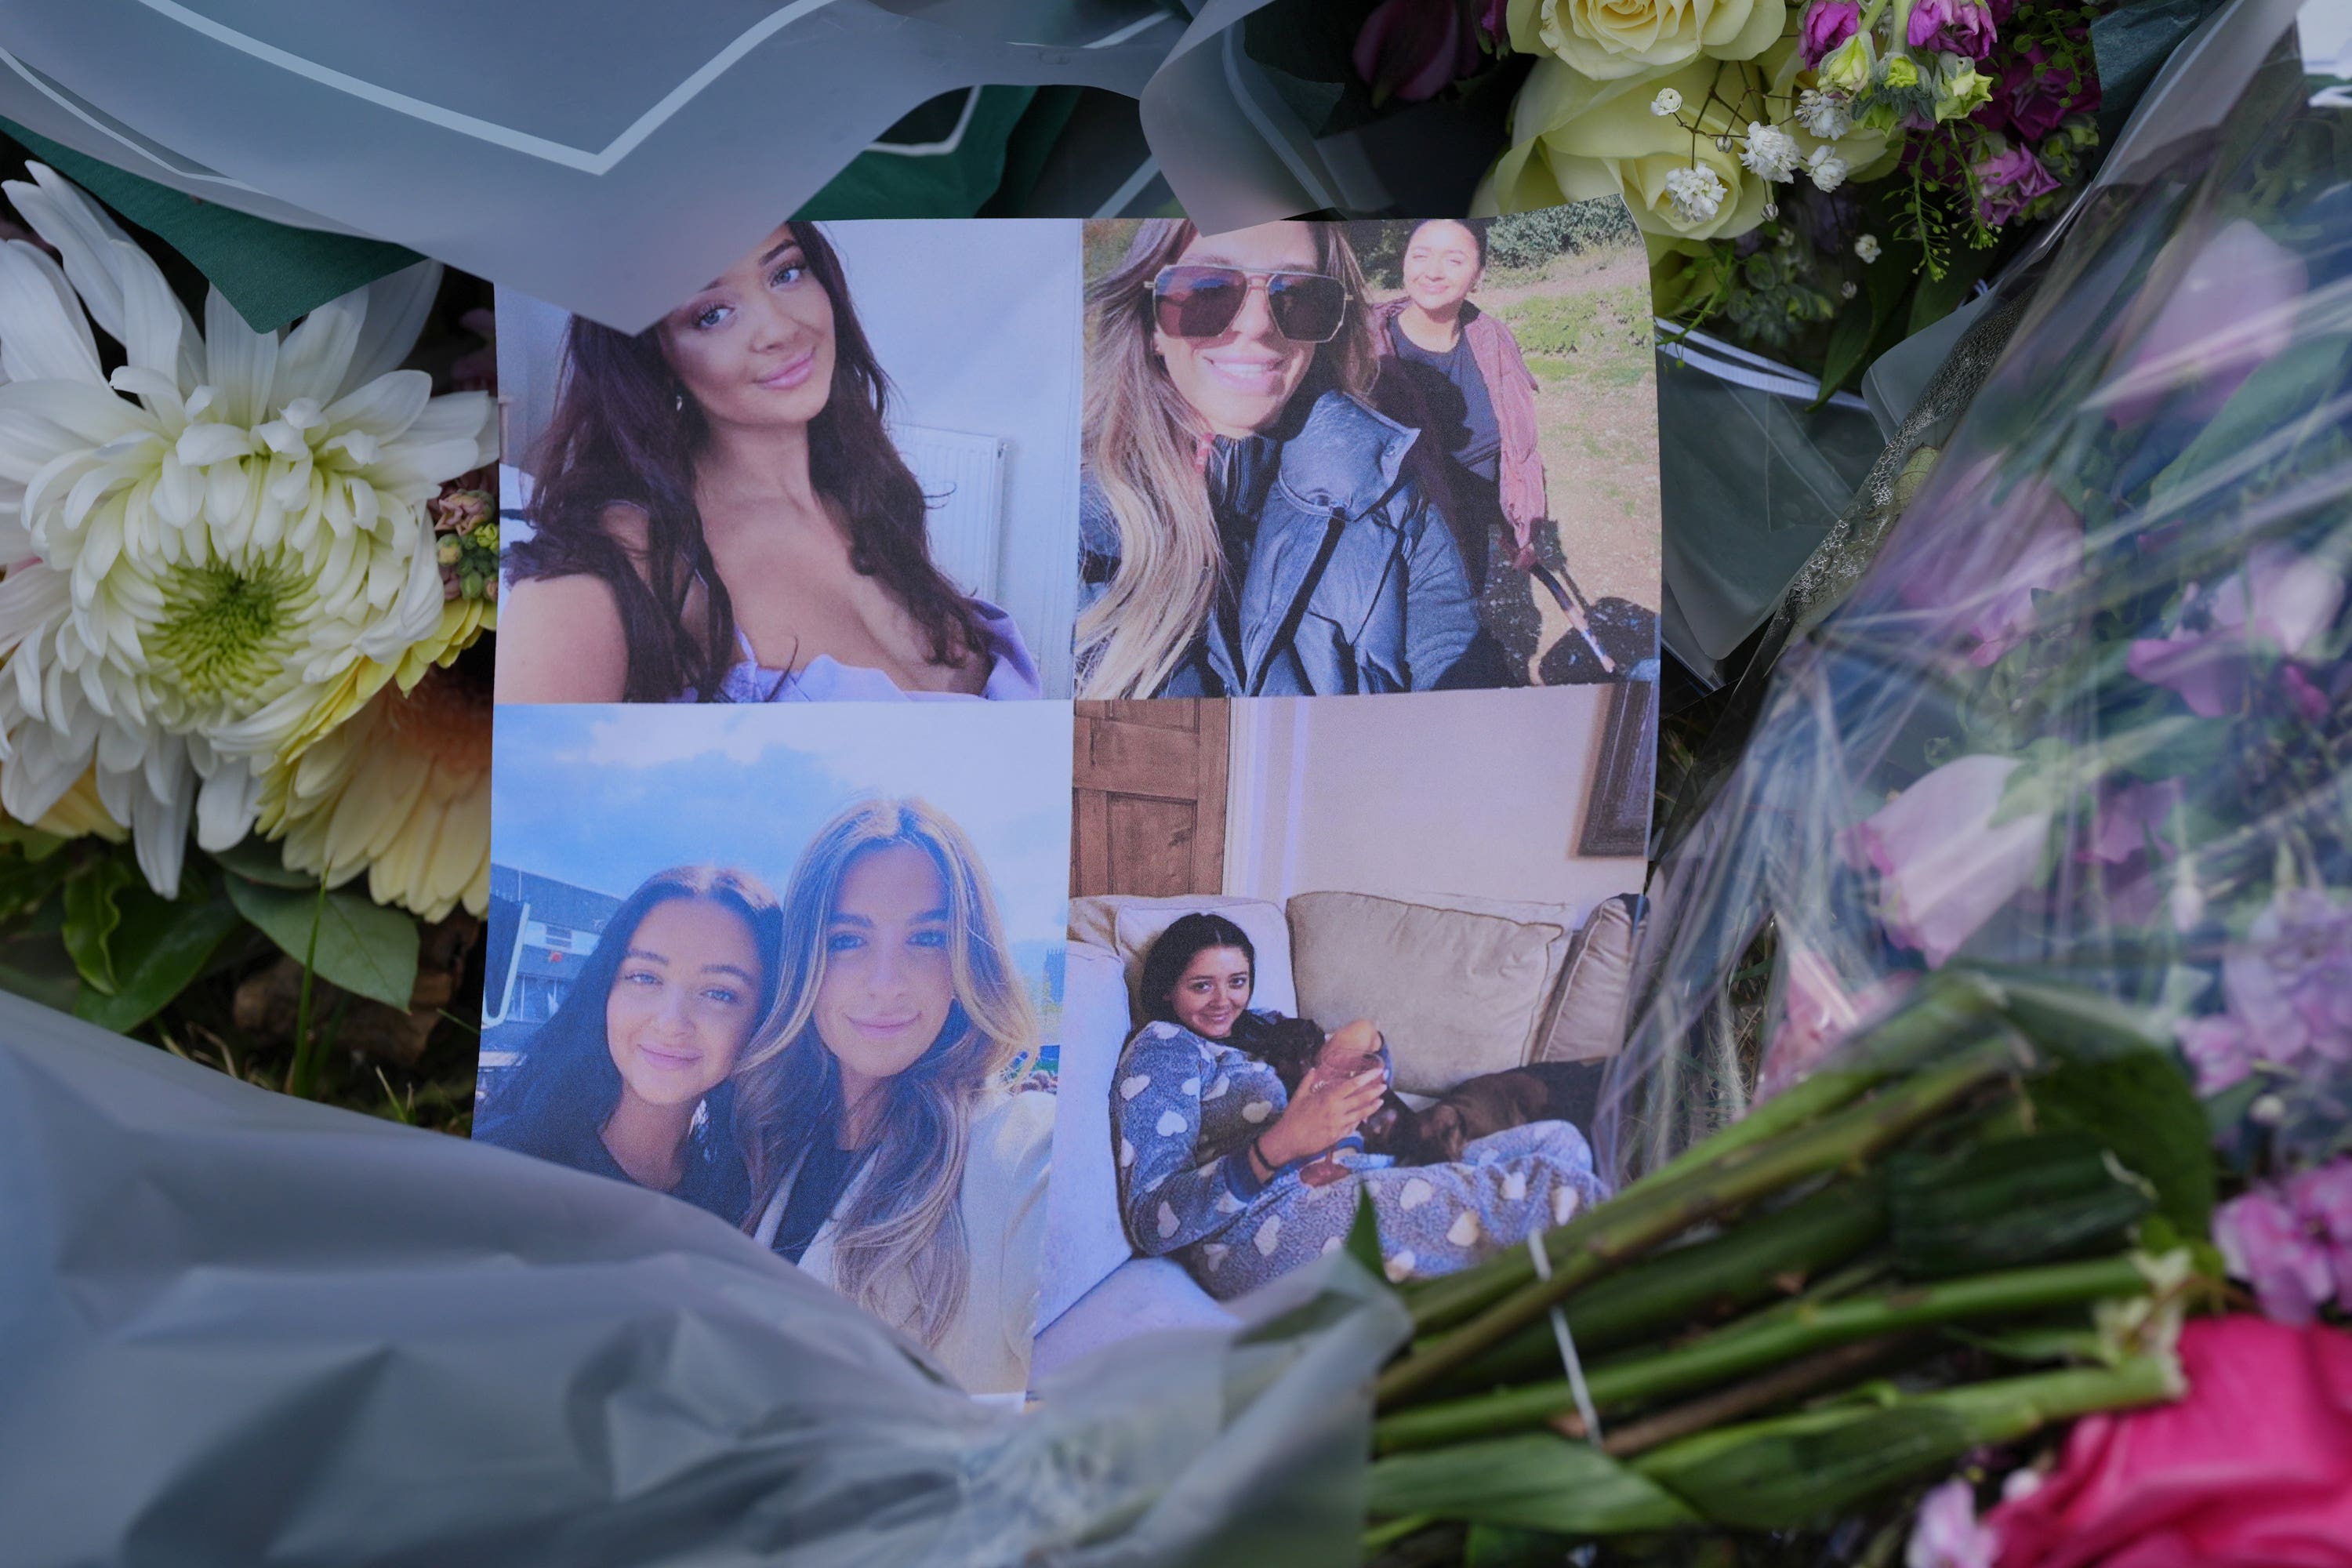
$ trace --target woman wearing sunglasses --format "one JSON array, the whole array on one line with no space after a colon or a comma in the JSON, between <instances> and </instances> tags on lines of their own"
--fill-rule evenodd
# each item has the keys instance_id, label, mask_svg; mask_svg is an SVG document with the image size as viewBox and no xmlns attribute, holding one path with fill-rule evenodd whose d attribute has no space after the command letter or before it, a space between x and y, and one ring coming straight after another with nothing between
<instances>
[{"instance_id":1,"label":"woman wearing sunglasses","mask_svg":"<svg viewBox=\"0 0 2352 1568\"><path fill-rule=\"evenodd\" d=\"M752 701L1041 696L1036 668L1007 615L961 595L929 559L925 494L885 428L888 384L853 309L839 257L814 224L784 225L660 322L633 336L578 317L570 327L562 393L542 449L530 516L536 536L509 552L515 585L503 603L497 688L502 701Z\"/></svg>"},{"instance_id":2,"label":"woman wearing sunglasses","mask_svg":"<svg viewBox=\"0 0 2352 1568\"><path fill-rule=\"evenodd\" d=\"M1503 684L1498 661L1480 628L1462 555L1433 495L1417 432L1382 416L1365 402L1377 364L1360 268L1338 225L1291 221L1207 237L1181 219L1142 223L1121 263L1090 288L1081 515L1083 605L1077 630L1080 695L1091 698L1358 693Z\"/></svg>"},{"instance_id":3,"label":"woman wearing sunglasses","mask_svg":"<svg viewBox=\"0 0 2352 1568\"><path fill-rule=\"evenodd\" d=\"M1408 238L1402 263L1403 295L1375 307L1373 340L1385 375L1395 373L1409 384L1430 416L1424 433L1442 447L1449 460L1447 499L1462 513L1454 519L1475 585L1484 585L1488 551L1507 529L1509 559L1519 573L1534 567L1533 533L1546 511L1545 476L1537 447L1536 383L1510 331L1498 318L1481 312L1468 299L1484 277L1487 242L1484 222L1437 218L1418 224Z\"/></svg>"}]
</instances>

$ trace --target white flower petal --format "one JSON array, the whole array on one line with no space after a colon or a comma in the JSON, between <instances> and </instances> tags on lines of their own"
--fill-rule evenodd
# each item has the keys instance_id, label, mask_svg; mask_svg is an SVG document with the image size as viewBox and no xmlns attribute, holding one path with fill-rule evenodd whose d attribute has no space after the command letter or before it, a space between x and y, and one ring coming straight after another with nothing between
<instances>
[{"instance_id":1,"label":"white flower petal","mask_svg":"<svg viewBox=\"0 0 2352 1568\"><path fill-rule=\"evenodd\" d=\"M205 321L205 367L203 381L219 393L214 417L234 426L249 426L265 417L271 405L279 349L277 334L255 331L216 288L207 294Z\"/></svg>"},{"instance_id":2,"label":"white flower petal","mask_svg":"<svg viewBox=\"0 0 2352 1568\"><path fill-rule=\"evenodd\" d=\"M228 849L243 840L253 827L258 805L260 782L250 763L242 760L220 766L205 780L197 795L195 808L196 837L200 847L215 852Z\"/></svg>"},{"instance_id":3,"label":"white flower petal","mask_svg":"<svg viewBox=\"0 0 2352 1568\"><path fill-rule=\"evenodd\" d=\"M336 391L345 393L395 369L404 363L423 329L439 290L443 271L438 262L423 261L371 282L362 292L365 295L363 327Z\"/></svg>"},{"instance_id":4,"label":"white flower petal","mask_svg":"<svg viewBox=\"0 0 2352 1568\"><path fill-rule=\"evenodd\" d=\"M323 417L344 437L357 431L382 444L391 442L410 430L431 400L431 377L423 371L396 371L377 378L328 405ZM363 467L373 457L358 459Z\"/></svg>"},{"instance_id":5,"label":"white flower petal","mask_svg":"<svg viewBox=\"0 0 2352 1568\"><path fill-rule=\"evenodd\" d=\"M11 381L68 380L102 385L105 378L89 325L79 306L60 299L51 277L57 268L41 251L28 243L17 241L0 247L0 369Z\"/></svg>"},{"instance_id":6,"label":"white flower petal","mask_svg":"<svg viewBox=\"0 0 2352 1568\"><path fill-rule=\"evenodd\" d=\"M126 240L118 243L118 249L132 252L118 270L123 287L125 321L121 340L129 366L169 379L176 376L187 317L161 273L151 265L133 265L147 259L135 245Z\"/></svg>"},{"instance_id":7,"label":"white flower petal","mask_svg":"<svg viewBox=\"0 0 2352 1568\"><path fill-rule=\"evenodd\" d=\"M365 302L362 289L315 307L286 337L279 355L277 402L312 412L339 395L352 362L352 355L362 336Z\"/></svg>"}]
</instances>

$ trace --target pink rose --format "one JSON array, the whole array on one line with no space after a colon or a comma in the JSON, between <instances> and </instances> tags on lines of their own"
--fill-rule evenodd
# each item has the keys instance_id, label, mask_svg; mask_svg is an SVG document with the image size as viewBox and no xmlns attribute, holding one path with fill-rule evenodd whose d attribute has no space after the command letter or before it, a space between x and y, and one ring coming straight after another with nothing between
<instances>
[{"instance_id":1,"label":"pink rose","mask_svg":"<svg viewBox=\"0 0 2352 1568\"><path fill-rule=\"evenodd\" d=\"M1859 0L1811 0L1801 19L1800 53L1808 68L1819 66L1824 57L1852 37L1858 28L1860 11Z\"/></svg>"},{"instance_id":2,"label":"pink rose","mask_svg":"<svg viewBox=\"0 0 2352 1568\"><path fill-rule=\"evenodd\" d=\"M2207 595L2192 590L2184 597L2180 626L2166 638L2134 640L2126 655L2126 668L2135 677L2176 691L2200 717L2219 717L2241 707L2251 668L2250 647L2255 642L2273 654L2293 658L2308 649L2330 626L2346 596L2347 582L2336 566L2285 542L2269 542L2252 548L2243 572L2230 575Z\"/></svg>"},{"instance_id":3,"label":"pink rose","mask_svg":"<svg viewBox=\"0 0 2352 1568\"><path fill-rule=\"evenodd\" d=\"M2294 342L2300 302L2310 283L2305 261L2249 221L2240 218L2213 234L2189 261L2153 321L2142 331L2106 391L2110 418L2120 424L2147 420L2178 392L2179 414L2193 420L2210 419L2257 368Z\"/></svg>"},{"instance_id":4,"label":"pink rose","mask_svg":"<svg viewBox=\"0 0 2352 1568\"><path fill-rule=\"evenodd\" d=\"M2033 477L2014 483L1995 513L1980 518L1946 517L1944 528L1908 531L1908 539L1921 542L1899 568L1897 595L1906 606L1942 613L1937 618L1971 639L1967 659L1977 668L1990 668L2035 628L2035 594L2063 591L2081 576L2084 532L2080 517L2051 486ZM1992 484L1994 465L1988 464L1946 493L1956 498L1974 498Z\"/></svg>"},{"instance_id":5,"label":"pink rose","mask_svg":"<svg viewBox=\"0 0 2352 1568\"><path fill-rule=\"evenodd\" d=\"M1991 821L2018 759L1972 754L1945 764L1920 778L1886 805L1848 832L1848 857L1877 871L1881 879L1882 919L1892 941L1922 952L1930 967L1941 966L2003 905L2036 881L2051 824L2048 812L2029 812L1998 824Z\"/></svg>"},{"instance_id":6,"label":"pink rose","mask_svg":"<svg viewBox=\"0 0 2352 1568\"><path fill-rule=\"evenodd\" d=\"M2084 1417L2069 1433L2058 1470L2040 1488L1994 1507L1985 1521L2000 1540L2000 1568L2352 1568L2352 1336L2320 1325L2296 1329L2249 1316L2231 1316L2187 1323L2178 1347L2189 1390L2175 1405Z\"/></svg>"},{"instance_id":7,"label":"pink rose","mask_svg":"<svg viewBox=\"0 0 2352 1568\"><path fill-rule=\"evenodd\" d=\"M1479 68L1482 53L1475 29L1465 25L1461 7L1453 0L1383 0L1366 19L1354 47L1352 60L1359 76L1374 89L1375 99L1391 96L1408 101L1425 100Z\"/></svg>"},{"instance_id":8,"label":"pink rose","mask_svg":"<svg viewBox=\"0 0 2352 1568\"><path fill-rule=\"evenodd\" d=\"M1916 982L1917 973L1905 970L1879 977L1850 992L1833 964L1804 945L1785 939L1778 960L1783 980L1782 1019L1765 1049L1756 1098L1768 1099L1807 1076L1854 1032L1885 1016Z\"/></svg>"}]
</instances>

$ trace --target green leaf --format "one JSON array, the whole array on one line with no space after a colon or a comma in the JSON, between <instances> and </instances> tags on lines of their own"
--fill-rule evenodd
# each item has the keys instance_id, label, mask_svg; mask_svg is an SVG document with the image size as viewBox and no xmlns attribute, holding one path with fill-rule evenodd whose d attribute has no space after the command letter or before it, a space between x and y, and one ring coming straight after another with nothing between
<instances>
[{"instance_id":1,"label":"green leaf","mask_svg":"<svg viewBox=\"0 0 2352 1568\"><path fill-rule=\"evenodd\" d=\"M1870 312L1850 306L1839 314L1825 350L1819 395L1813 404L1817 408L1862 368L1872 339L1873 322Z\"/></svg>"},{"instance_id":2,"label":"green leaf","mask_svg":"<svg viewBox=\"0 0 2352 1568\"><path fill-rule=\"evenodd\" d=\"M44 861L72 840L52 835L0 815L0 842L20 846L25 861L33 862Z\"/></svg>"},{"instance_id":3,"label":"green leaf","mask_svg":"<svg viewBox=\"0 0 2352 1568\"><path fill-rule=\"evenodd\" d=\"M77 1016L116 1032L126 1032L153 1016L194 980L215 948L240 923L235 908L217 896L198 900L164 900L140 883L125 890L120 900L121 919L110 943L118 984L112 994L85 989L75 1006Z\"/></svg>"},{"instance_id":4,"label":"green leaf","mask_svg":"<svg viewBox=\"0 0 2352 1568\"><path fill-rule=\"evenodd\" d=\"M2156 1187L2158 1209L2183 1237L2197 1240L2208 1236L2217 1193L2215 1164L2209 1144L2212 1132L2207 1112L2173 1053L2161 1047L2131 1051L2100 1059L2071 1058L2028 1085L2029 1097L2044 1128L2075 1128L2091 1134L2124 1165Z\"/></svg>"},{"instance_id":5,"label":"green leaf","mask_svg":"<svg viewBox=\"0 0 2352 1568\"><path fill-rule=\"evenodd\" d=\"M46 902L75 870L75 862L68 857L0 857L0 913L14 915L21 911L35 910ZM62 910L51 910L52 914L61 917Z\"/></svg>"},{"instance_id":6,"label":"green leaf","mask_svg":"<svg viewBox=\"0 0 2352 1568\"><path fill-rule=\"evenodd\" d=\"M1990 263L1992 252L1970 249L1950 256L1941 278L1921 277L1912 301L1907 331L1913 336L1944 318L1963 303Z\"/></svg>"},{"instance_id":7,"label":"green leaf","mask_svg":"<svg viewBox=\"0 0 2352 1568\"><path fill-rule=\"evenodd\" d=\"M1368 1188L1360 1194L1360 1203L1345 1243L1345 1249L1349 1257L1377 1279L1388 1283L1378 1230L1376 1211L1370 1192Z\"/></svg>"},{"instance_id":8,"label":"green leaf","mask_svg":"<svg viewBox=\"0 0 2352 1568\"><path fill-rule=\"evenodd\" d=\"M315 881L308 891L261 885L236 876L227 879L228 896L241 913L299 963L310 952L316 926L315 973L345 991L406 1011L410 1005L417 970L418 931L414 917L346 892L331 892L320 906Z\"/></svg>"},{"instance_id":9,"label":"green leaf","mask_svg":"<svg viewBox=\"0 0 2352 1568\"><path fill-rule=\"evenodd\" d=\"M212 858L227 870L245 879L272 887L316 891L318 878L285 867L280 846L253 836L230 849L214 855Z\"/></svg>"},{"instance_id":10,"label":"green leaf","mask_svg":"<svg viewBox=\"0 0 2352 1568\"><path fill-rule=\"evenodd\" d=\"M1397 1516L1415 1514L1571 1535L1646 1532L1694 1524L1700 1517L1662 1488L1592 1446L1545 1432L1474 1442L1392 1456L1376 1461L1370 1471L1370 1506L1377 1514Z\"/></svg>"},{"instance_id":11,"label":"green leaf","mask_svg":"<svg viewBox=\"0 0 2352 1568\"><path fill-rule=\"evenodd\" d=\"M1903 1481L1941 1471L1978 1441L1967 1420L1939 1408L1914 1406L1886 1410L1833 1409L1699 1434L1652 1452L1637 1461L1641 1472L1685 1498L1702 1500L1707 1516L1717 1522L1760 1530L1796 1529L1837 1516Z\"/></svg>"},{"instance_id":12,"label":"green leaf","mask_svg":"<svg viewBox=\"0 0 2352 1568\"><path fill-rule=\"evenodd\" d=\"M84 863L65 883L63 941L85 983L101 993L113 994L118 988L114 960L109 943L121 919L117 897L138 880L137 874L121 861L109 857Z\"/></svg>"}]
</instances>

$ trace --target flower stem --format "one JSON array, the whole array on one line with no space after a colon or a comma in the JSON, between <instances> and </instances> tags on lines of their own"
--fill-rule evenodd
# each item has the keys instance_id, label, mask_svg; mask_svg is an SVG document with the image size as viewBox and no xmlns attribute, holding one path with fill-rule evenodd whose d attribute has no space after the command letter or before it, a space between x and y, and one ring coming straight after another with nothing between
<instances>
[{"instance_id":1,"label":"flower stem","mask_svg":"<svg viewBox=\"0 0 2352 1568\"><path fill-rule=\"evenodd\" d=\"M1594 1405L1606 1409L1669 1397L1745 1377L1770 1367L1844 1345L1972 1319L2016 1315L2098 1300L2146 1295L2149 1286L2132 1256L2007 1271L1924 1287L1902 1287L1877 1294L1820 1304L1794 1315L1772 1309L1686 1344L1670 1345L1587 1369L1586 1381ZM1433 1446L1545 1423L1576 1407L1570 1385L1562 1379L1396 1413L1375 1423L1375 1444L1380 1452Z\"/></svg>"},{"instance_id":2,"label":"flower stem","mask_svg":"<svg viewBox=\"0 0 2352 1568\"><path fill-rule=\"evenodd\" d=\"M1587 1283L1672 1237L1798 1182L1864 1163L2020 1063L2022 1039L2007 1030L1958 1055L1953 1060L1811 1125L1801 1126L1779 1138L1738 1146L1672 1180L1645 1184L1591 1211L1559 1238L1574 1247L1548 1281L1532 1279L1449 1335L1391 1365L1376 1384L1376 1403L1391 1405L1545 1316L1550 1307Z\"/></svg>"},{"instance_id":3,"label":"flower stem","mask_svg":"<svg viewBox=\"0 0 2352 1568\"><path fill-rule=\"evenodd\" d=\"M313 1036L313 988L316 955L329 891L322 877L315 907L313 922L307 943L298 1002L296 1026L296 1055L289 1070L289 1093L300 1098L313 1098L321 1048Z\"/></svg>"}]
</instances>

